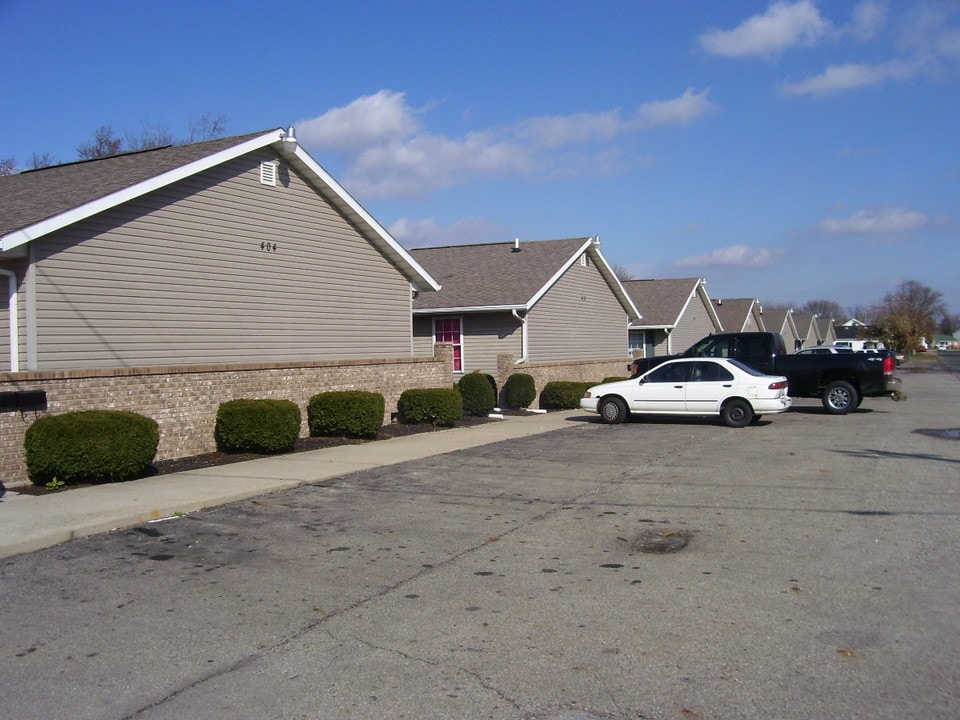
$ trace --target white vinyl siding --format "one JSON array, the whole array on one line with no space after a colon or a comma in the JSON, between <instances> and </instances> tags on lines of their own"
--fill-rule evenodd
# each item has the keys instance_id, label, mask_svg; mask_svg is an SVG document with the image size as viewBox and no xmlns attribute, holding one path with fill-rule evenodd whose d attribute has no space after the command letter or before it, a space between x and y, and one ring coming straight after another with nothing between
<instances>
[{"instance_id":1,"label":"white vinyl siding","mask_svg":"<svg viewBox=\"0 0 960 720\"><path fill-rule=\"evenodd\" d=\"M560 361L626 357L628 317L624 309L593 263L585 267L575 262L527 314L529 362Z\"/></svg>"},{"instance_id":2,"label":"white vinyl siding","mask_svg":"<svg viewBox=\"0 0 960 720\"><path fill-rule=\"evenodd\" d=\"M36 241L37 370L77 368L400 357L411 353L410 283L339 214L281 160L277 188L260 185L260 161L277 158L267 150L240 158Z\"/></svg>"}]
</instances>

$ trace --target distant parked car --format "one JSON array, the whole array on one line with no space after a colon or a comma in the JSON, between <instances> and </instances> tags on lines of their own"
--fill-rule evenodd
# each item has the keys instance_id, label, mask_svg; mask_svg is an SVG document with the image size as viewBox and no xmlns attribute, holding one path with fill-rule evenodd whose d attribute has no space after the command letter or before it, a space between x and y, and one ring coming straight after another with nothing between
<instances>
[{"instance_id":1,"label":"distant parked car","mask_svg":"<svg viewBox=\"0 0 960 720\"><path fill-rule=\"evenodd\" d=\"M855 352L851 348L840 346L813 346L811 347L800 350L795 354L845 354Z\"/></svg>"},{"instance_id":2,"label":"distant parked car","mask_svg":"<svg viewBox=\"0 0 960 720\"><path fill-rule=\"evenodd\" d=\"M780 413L791 407L792 401L788 394L787 377L763 374L735 359L723 358L683 358L665 362L630 380L611 382L590 387L580 401L580 408L598 413L602 422L610 424L624 422L632 414L719 416L726 425L737 428L744 427L761 415Z\"/></svg>"}]
</instances>

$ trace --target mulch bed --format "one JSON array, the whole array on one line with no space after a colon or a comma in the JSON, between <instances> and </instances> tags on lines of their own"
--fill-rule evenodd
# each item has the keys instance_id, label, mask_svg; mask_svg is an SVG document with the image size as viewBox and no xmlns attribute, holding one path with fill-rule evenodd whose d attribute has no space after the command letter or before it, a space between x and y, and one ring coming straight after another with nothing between
<instances>
[{"instance_id":1,"label":"mulch bed","mask_svg":"<svg viewBox=\"0 0 960 720\"><path fill-rule=\"evenodd\" d=\"M345 445L353 445L430 432L441 432L450 428L437 427L427 423L395 423L382 427L376 438L370 439L362 439L342 437L310 437L298 439L292 452L296 453ZM150 477L242 462L267 457L267 455L251 453L227 453L216 451L188 457L156 461L142 477ZM54 491L44 486L27 485L7 489L21 494L44 495L82 487L89 487L90 485L70 484ZM502 421L494 418L469 416L464 416L454 427L467 427ZM524 416L530 414L522 411L502 411L503 416Z\"/></svg>"}]
</instances>

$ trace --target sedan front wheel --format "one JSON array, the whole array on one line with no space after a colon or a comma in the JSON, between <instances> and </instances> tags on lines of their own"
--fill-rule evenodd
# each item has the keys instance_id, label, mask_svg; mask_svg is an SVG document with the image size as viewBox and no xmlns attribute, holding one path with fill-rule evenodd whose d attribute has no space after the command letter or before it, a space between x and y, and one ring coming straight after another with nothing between
<instances>
[{"instance_id":1,"label":"sedan front wheel","mask_svg":"<svg viewBox=\"0 0 960 720\"><path fill-rule=\"evenodd\" d=\"M601 420L605 423L610 424L615 424L624 422L628 415L628 410L626 404L621 398L615 396L602 399L598 409Z\"/></svg>"}]
</instances>

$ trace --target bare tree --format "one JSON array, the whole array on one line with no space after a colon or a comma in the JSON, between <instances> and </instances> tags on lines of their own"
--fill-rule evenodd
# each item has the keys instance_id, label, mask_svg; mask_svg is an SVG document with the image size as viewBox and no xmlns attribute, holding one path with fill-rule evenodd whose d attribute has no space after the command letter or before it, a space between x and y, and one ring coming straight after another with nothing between
<instances>
[{"instance_id":1,"label":"bare tree","mask_svg":"<svg viewBox=\"0 0 960 720\"><path fill-rule=\"evenodd\" d=\"M612 266L613 271L618 280L622 282L635 279L630 271L626 267L622 265L617 264Z\"/></svg>"},{"instance_id":2,"label":"bare tree","mask_svg":"<svg viewBox=\"0 0 960 720\"><path fill-rule=\"evenodd\" d=\"M77 152L80 159L90 159L99 158L115 154L121 151L124 141L116 136L111 126L107 125L102 125L96 132L93 140L82 144L77 148Z\"/></svg>"},{"instance_id":3,"label":"bare tree","mask_svg":"<svg viewBox=\"0 0 960 720\"><path fill-rule=\"evenodd\" d=\"M218 138L225 135L227 126L228 119L225 115L211 116L208 112L199 118L190 122L187 143L198 142Z\"/></svg>"},{"instance_id":4,"label":"bare tree","mask_svg":"<svg viewBox=\"0 0 960 720\"><path fill-rule=\"evenodd\" d=\"M127 146L130 150L137 151L167 146L174 144L173 137L168 127L164 124L159 122L151 123L143 122L140 135L133 135L129 131L125 132Z\"/></svg>"},{"instance_id":5,"label":"bare tree","mask_svg":"<svg viewBox=\"0 0 960 720\"><path fill-rule=\"evenodd\" d=\"M16 161L12 158L0 160L0 176L5 176L14 174L16 171Z\"/></svg>"},{"instance_id":6,"label":"bare tree","mask_svg":"<svg viewBox=\"0 0 960 720\"><path fill-rule=\"evenodd\" d=\"M845 315L844 311L840 304L832 300L826 299L817 299L806 302L799 310L804 313L814 314L823 318L840 319Z\"/></svg>"},{"instance_id":7,"label":"bare tree","mask_svg":"<svg viewBox=\"0 0 960 720\"><path fill-rule=\"evenodd\" d=\"M39 154L34 152L31 157L30 166L31 169L38 169L51 166L57 164L57 162L50 153L46 152Z\"/></svg>"},{"instance_id":8,"label":"bare tree","mask_svg":"<svg viewBox=\"0 0 960 720\"><path fill-rule=\"evenodd\" d=\"M945 312L942 316L939 322L939 330L941 334L952 335L956 333L960 328L960 314L952 314Z\"/></svg>"}]
</instances>

